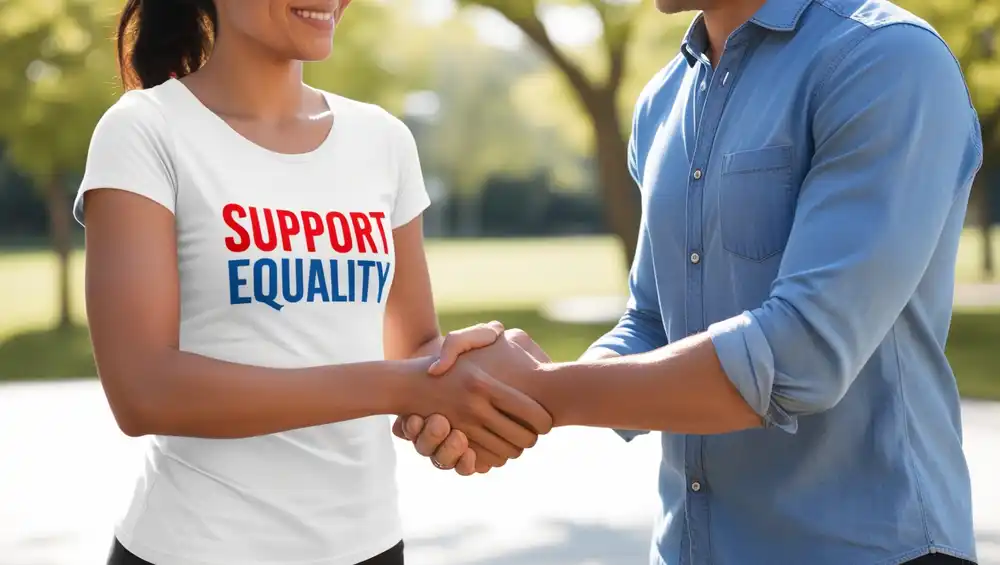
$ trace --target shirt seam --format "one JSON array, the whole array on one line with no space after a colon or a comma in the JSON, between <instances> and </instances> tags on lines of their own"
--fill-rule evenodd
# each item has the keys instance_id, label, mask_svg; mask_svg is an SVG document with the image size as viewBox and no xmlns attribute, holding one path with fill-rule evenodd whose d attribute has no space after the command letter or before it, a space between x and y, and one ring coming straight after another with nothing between
<instances>
[{"instance_id":1,"label":"shirt seam","mask_svg":"<svg viewBox=\"0 0 1000 565\"><path fill-rule=\"evenodd\" d=\"M817 96L824 90L835 71L839 69L844 60L863 42L874 35L878 30L885 29L895 26L905 26L914 28L930 34L938 40L945 48L959 69L959 73L963 78L963 84L970 107L975 108L969 88L964 79L964 72L958 59L948 45L937 32L915 22L899 21L876 27L870 27L859 23L861 29L866 30L865 34L843 48L839 54L831 61L825 74L819 84L810 97L810 106L814 102ZM824 2L818 3L830 9ZM838 13L842 18L844 16Z\"/></svg>"},{"instance_id":2,"label":"shirt seam","mask_svg":"<svg viewBox=\"0 0 1000 565\"><path fill-rule=\"evenodd\" d=\"M924 497L922 480L913 460L913 451L909 431L910 424L907 409L908 405L902 378L903 372L903 361L900 352L896 325L891 330L893 346L893 353L895 358L897 386L902 407L903 427L903 433L906 450L907 465L914 477L917 499L925 541L929 546L934 544L930 531Z\"/></svg>"},{"instance_id":3,"label":"shirt seam","mask_svg":"<svg viewBox=\"0 0 1000 565\"><path fill-rule=\"evenodd\" d=\"M155 100L151 97L143 97L146 104L151 107L158 116L163 125L162 131L164 136L165 148L169 162L168 172L171 178L169 179L174 188L174 212L176 216L177 206L180 196L180 185L177 164L177 154L175 134L171 122L167 117L166 113L161 109L159 100Z\"/></svg>"},{"instance_id":4,"label":"shirt seam","mask_svg":"<svg viewBox=\"0 0 1000 565\"><path fill-rule=\"evenodd\" d=\"M831 61L823 77L810 97L810 102L809 106L813 106L817 97L826 87L833 75L847 57L866 39L875 33L873 29L865 27L860 27L867 32L843 48Z\"/></svg>"}]
</instances>

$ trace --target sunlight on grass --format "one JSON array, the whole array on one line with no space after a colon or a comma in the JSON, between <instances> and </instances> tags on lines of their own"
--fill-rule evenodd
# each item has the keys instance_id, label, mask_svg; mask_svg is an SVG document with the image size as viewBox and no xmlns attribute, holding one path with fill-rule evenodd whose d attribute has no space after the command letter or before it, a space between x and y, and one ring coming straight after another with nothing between
<instances>
[{"instance_id":1,"label":"sunlight on grass","mask_svg":"<svg viewBox=\"0 0 1000 565\"><path fill-rule=\"evenodd\" d=\"M615 240L610 237L580 237L576 238L464 240L433 240L427 243L427 251L437 307L441 312L458 312L470 310L522 309L536 308L553 299L580 296L622 295L626 293L626 263ZM45 251L4 253L0 252L0 342L14 333L48 327L56 322L56 306L55 256ZM979 265L980 244L976 233L966 232L956 270L960 282L980 282ZM85 320L83 297L83 252L77 252L72 261L72 300L74 319L81 323ZM1000 230L996 230L996 263L1000 267Z\"/></svg>"}]
</instances>

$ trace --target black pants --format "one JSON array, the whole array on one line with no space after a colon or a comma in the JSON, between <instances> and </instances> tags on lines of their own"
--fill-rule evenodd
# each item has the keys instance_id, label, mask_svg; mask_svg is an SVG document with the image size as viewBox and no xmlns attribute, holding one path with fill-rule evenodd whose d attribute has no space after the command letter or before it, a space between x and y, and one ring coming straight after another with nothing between
<instances>
[{"instance_id":1,"label":"black pants","mask_svg":"<svg viewBox=\"0 0 1000 565\"><path fill-rule=\"evenodd\" d=\"M106 565L154 565L134 555L125 548L115 539ZM403 550L404 545L401 540L398 544L385 552L360 563L357 565L404 565Z\"/></svg>"}]
</instances>

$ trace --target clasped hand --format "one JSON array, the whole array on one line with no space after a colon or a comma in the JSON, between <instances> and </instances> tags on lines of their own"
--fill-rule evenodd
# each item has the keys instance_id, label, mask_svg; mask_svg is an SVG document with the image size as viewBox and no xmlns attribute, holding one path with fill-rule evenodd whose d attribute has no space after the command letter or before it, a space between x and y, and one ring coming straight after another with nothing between
<instances>
[{"instance_id":1,"label":"clasped hand","mask_svg":"<svg viewBox=\"0 0 1000 565\"><path fill-rule=\"evenodd\" d=\"M545 408L520 390L541 364L549 361L547 355L521 330L506 330L498 321L450 332L443 341L439 357L428 369L430 377L414 400L412 414L397 417L392 432L399 438L413 441L418 452L431 459L439 469L455 469L461 476L488 472L491 468L503 466L507 460L516 458L526 449L534 446L539 435L548 433L554 423Z\"/></svg>"}]
</instances>

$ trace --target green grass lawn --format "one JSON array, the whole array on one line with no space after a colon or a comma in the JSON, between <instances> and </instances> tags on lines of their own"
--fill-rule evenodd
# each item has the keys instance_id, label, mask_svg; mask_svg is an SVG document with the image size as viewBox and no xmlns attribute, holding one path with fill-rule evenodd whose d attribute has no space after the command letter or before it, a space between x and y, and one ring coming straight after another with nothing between
<instances>
[{"instance_id":1,"label":"green grass lawn","mask_svg":"<svg viewBox=\"0 0 1000 565\"><path fill-rule=\"evenodd\" d=\"M606 325L560 324L541 318L537 307L552 299L586 295L622 295L625 291L625 265L613 239L603 237L566 239L524 240L437 241L428 243L428 256L443 329L453 329L496 318L510 327L520 327L528 331L555 360L569 360L581 353L595 338L608 329ZM44 252L16 252L0 255L0 364L0 379L37 379L85 376L95 374L86 329L81 326L64 333L44 330L55 322L54 258ZM995 369L1000 358L996 351L1000 340L1000 310L956 313L948 350L964 395L1000 399L1000 372ZM963 243L957 274L963 282L977 282L976 269L979 245L971 234ZM82 254L75 255L73 263L73 301L75 318L83 322Z\"/></svg>"}]
</instances>

